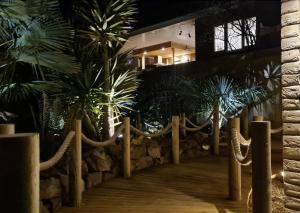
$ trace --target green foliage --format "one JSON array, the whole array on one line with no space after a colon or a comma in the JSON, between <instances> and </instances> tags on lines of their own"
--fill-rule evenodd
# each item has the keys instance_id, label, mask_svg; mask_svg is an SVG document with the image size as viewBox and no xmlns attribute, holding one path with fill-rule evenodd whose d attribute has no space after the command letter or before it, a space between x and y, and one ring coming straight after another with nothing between
<instances>
[{"instance_id":1,"label":"green foliage","mask_svg":"<svg viewBox=\"0 0 300 213\"><path fill-rule=\"evenodd\" d=\"M83 21L88 25L88 29L79 30L83 37L89 40L86 48L96 53L103 48L107 46L113 49L125 43L132 27L131 25L134 21L133 16L136 12L134 0L105 0L99 1L95 0L87 1L85 0L84 3L78 10L79 15L83 18Z\"/></svg>"},{"instance_id":2,"label":"green foliage","mask_svg":"<svg viewBox=\"0 0 300 213\"><path fill-rule=\"evenodd\" d=\"M3 98L10 98L6 101L15 100L18 98L25 99L32 93L36 93L38 90L49 91L52 87L51 82L49 85L45 78L45 72L75 73L81 69L74 58L66 53L68 50L74 33L72 29L59 15L59 6L58 1L26 0L27 1L15 0L10 1L4 1L0 3L0 20L1 24L0 33L0 90ZM19 92L16 94L12 93Z\"/></svg>"}]
</instances>

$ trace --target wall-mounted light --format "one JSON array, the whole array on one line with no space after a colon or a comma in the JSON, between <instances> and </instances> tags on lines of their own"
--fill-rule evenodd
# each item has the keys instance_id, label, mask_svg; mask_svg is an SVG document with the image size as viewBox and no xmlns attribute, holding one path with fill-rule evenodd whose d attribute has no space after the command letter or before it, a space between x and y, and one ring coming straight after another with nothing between
<instances>
[{"instance_id":1,"label":"wall-mounted light","mask_svg":"<svg viewBox=\"0 0 300 213\"><path fill-rule=\"evenodd\" d=\"M163 47L160 49L163 51L165 51L165 48Z\"/></svg>"},{"instance_id":2,"label":"wall-mounted light","mask_svg":"<svg viewBox=\"0 0 300 213\"><path fill-rule=\"evenodd\" d=\"M144 51L143 54L146 55L147 53L147 51Z\"/></svg>"}]
</instances>

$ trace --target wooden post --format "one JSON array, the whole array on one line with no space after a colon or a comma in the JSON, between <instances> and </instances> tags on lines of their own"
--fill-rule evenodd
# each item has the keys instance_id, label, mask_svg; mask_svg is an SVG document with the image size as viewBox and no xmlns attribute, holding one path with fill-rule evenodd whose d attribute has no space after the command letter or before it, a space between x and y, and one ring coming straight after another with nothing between
<instances>
[{"instance_id":1,"label":"wooden post","mask_svg":"<svg viewBox=\"0 0 300 213\"><path fill-rule=\"evenodd\" d=\"M179 158L180 153L179 144L179 116L172 116L172 149L173 163L175 164L179 164L180 160Z\"/></svg>"},{"instance_id":2,"label":"wooden post","mask_svg":"<svg viewBox=\"0 0 300 213\"><path fill-rule=\"evenodd\" d=\"M130 148L130 119L129 117L125 117L123 123L124 124L123 137L123 173L125 178L129 178L131 175L131 165Z\"/></svg>"},{"instance_id":3,"label":"wooden post","mask_svg":"<svg viewBox=\"0 0 300 213\"><path fill-rule=\"evenodd\" d=\"M81 120L76 120L74 123L75 136L70 146L71 151L71 155L70 176L70 192L71 204L76 207L79 207L81 203L82 199L82 193L83 189L82 180L82 168L81 164L82 158L82 140L81 142L82 136L82 125Z\"/></svg>"},{"instance_id":4,"label":"wooden post","mask_svg":"<svg viewBox=\"0 0 300 213\"><path fill-rule=\"evenodd\" d=\"M253 203L253 212L256 213L264 212L265 213L272 213L272 205L271 182L271 139L270 122L266 121L252 122L251 128L255 134L252 134L252 187L253 191L252 195Z\"/></svg>"},{"instance_id":5,"label":"wooden post","mask_svg":"<svg viewBox=\"0 0 300 213\"><path fill-rule=\"evenodd\" d=\"M262 116L254 116L254 121L264 121L264 117Z\"/></svg>"},{"instance_id":6,"label":"wooden post","mask_svg":"<svg viewBox=\"0 0 300 213\"><path fill-rule=\"evenodd\" d=\"M185 113L181 113L180 115L181 123L183 126L186 126L186 118ZM183 137L186 137L186 131L183 127L181 130Z\"/></svg>"},{"instance_id":7,"label":"wooden post","mask_svg":"<svg viewBox=\"0 0 300 213\"><path fill-rule=\"evenodd\" d=\"M228 165L228 170L229 190L229 199L233 201L239 201L242 199L241 186L241 167L239 163L236 160L234 156L234 151L231 144L231 137L232 139L231 130L232 128L236 128L239 133L240 131L240 119L238 118L229 118L228 127L229 137L228 144L228 148L229 152L228 157L229 162Z\"/></svg>"},{"instance_id":8,"label":"wooden post","mask_svg":"<svg viewBox=\"0 0 300 213\"><path fill-rule=\"evenodd\" d=\"M248 139L249 137L249 114L248 107L245 107L242 113L241 120L241 133L244 137L244 138Z\"/></svg>"},{"instance_id":9,"label":"wooden post","mask_svg":"<svg viewBox=\"0 0 300 213\"><path fill-rule=\"evenodd\" d=\"M142 130L143 127L142 122L141 112L139 111L137 111L136 126L138 129Z\"/></svg>"},{"instance_id":10,"label":"wooden post","mask_svg":"<svg viewBox=\"0 0 300 213\"><path fill-rule=\"evenodd\" d=\"M0 190L0 194L1 212L35 213L39 213L39 196L40 172L39 167L40 169L39 134L27 133L29 134L22 134L0 135Z\"/></svg>"},{"instance_id":11,"label":"wooden post","mask_svg":"<svg viewBox=\"0 0 300 213\"><path fill-rule=\"evenodd\" d=\"M219 155L219 136L220 132L219 121L219 105L215 105L213 113L213 150L215 155Z\"/></svg>"},{"instance_id":12,"label":"wooden post","mask_svg":"<svg viewBox=\"0 0 300 213\"><path fill-rule=\"evenodd\" d=\"M0 124L0 134L15 134L15 125L13 124Z\"/></svg>"}]
</instances>

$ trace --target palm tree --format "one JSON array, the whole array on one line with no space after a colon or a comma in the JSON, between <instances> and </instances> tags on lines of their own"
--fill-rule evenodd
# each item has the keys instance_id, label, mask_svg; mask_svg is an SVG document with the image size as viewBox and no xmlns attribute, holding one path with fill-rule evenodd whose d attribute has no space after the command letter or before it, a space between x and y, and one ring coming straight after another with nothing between
<instances>
[{"instance_id":1,"label":"palm tree","mask_svg":"<svg viewBox=\"0 0 300 213\"><path fill-rule=\"evenodd\" d=\"M79 15L83 18L84 25L89 27L81 29L79 32L87 41L86 47L89 51L91 55L99 55L102 63L103 73L104 78L103 91L108 94L112 91L112 78L113 66L112 59L119 49L127 40L129 32L132 28L131 24L134 22L133 16L136 12L134 0L102 0L104 1L91 0L91 3L85 1L78 11ZM110 126L109 120L113 113L109 104L109 96L107 96L105 101L107 104L103 109L103 126L104 130L103 132L104 138L108 138Z\"/></svg>"},{"instance_id":2,"label":"palm tree","mask_svg":"<svg viewBox=\"0 0 300 213\"><path fill-rule=\"evenodd\" d=\"M67 54L74 32L70 26L59 16L59 5L58 1L52 0L48 1L38 0L13 0L0 2L0 20L1 24L0 31L0 46L1 50L0 57L0 83L1 95L6 94L5 98L13 98L13 94L7 95L14 90L23 91L26 95L31 89L34 91L41 89L46 89L46 84L45 72L66 73L74 73L80 71L80 66L76 63L75 58ZM35 75L29 81L38 80L33 82L24 81L20 76L31 76L31 72Z\"/></svg>"}]
</instances>

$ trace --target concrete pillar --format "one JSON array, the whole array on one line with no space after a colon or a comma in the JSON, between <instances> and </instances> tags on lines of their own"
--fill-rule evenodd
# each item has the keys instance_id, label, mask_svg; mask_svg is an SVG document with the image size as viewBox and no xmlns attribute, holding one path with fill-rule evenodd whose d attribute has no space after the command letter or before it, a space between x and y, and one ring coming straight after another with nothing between
<instances>
[{"instance_id":1,"label":"concrete pillar","mask_svg":"<svg viewBox=\"0 0 300 213\"><path fill-rule=\"evenodd\" d=\"M282 0L281 13L281 23L282 27L281 32L281 45L282 53L281 57L282 65L282 106L283 112L282 116L283 126L283 161L285 189L286 198L285 202L286 212L300 212L300 133L300 83L299 79L300 75L300 30L299 26L300 22L300 0Z\"/></svg>"},{"instance_id":2,"label":"concrete pillar","mask_svg":"<svg viewBox=\"0 0 300 213\"><path fill-rule=\"evenodd\" d=\"M144 54L143 53L141 64L142 62L142 67L141 65L143 71L144 69L145 71L146 65L146 59Z\"/></svg>"}]
</instances>

